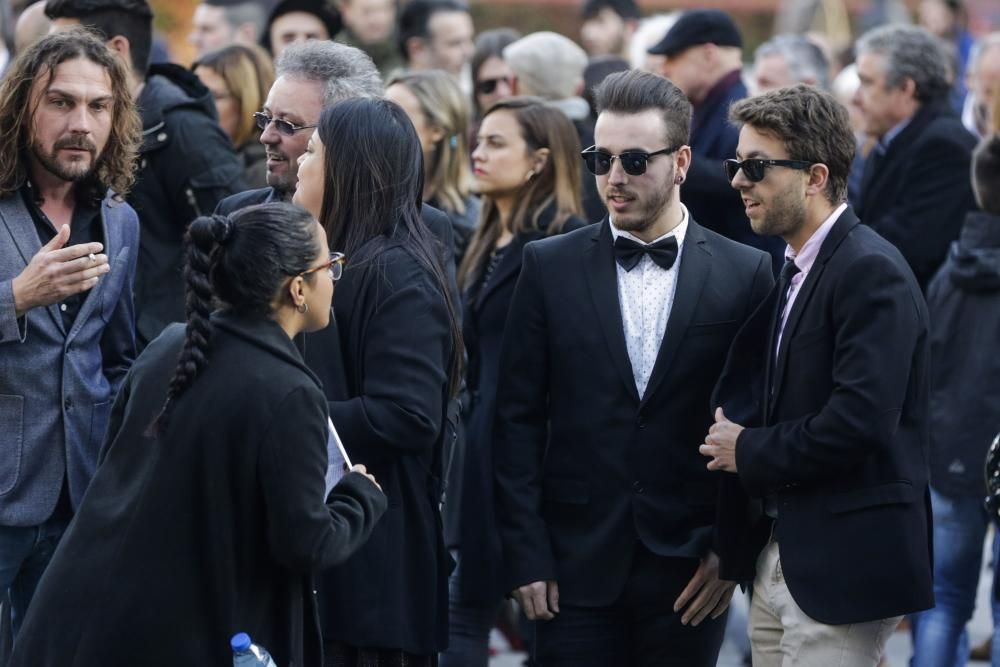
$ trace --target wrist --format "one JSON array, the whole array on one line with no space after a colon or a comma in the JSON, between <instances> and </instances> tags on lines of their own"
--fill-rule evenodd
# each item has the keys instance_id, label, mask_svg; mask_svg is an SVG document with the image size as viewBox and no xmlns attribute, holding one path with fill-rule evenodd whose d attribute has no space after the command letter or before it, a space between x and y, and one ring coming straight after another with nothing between
<instances>
[{"instance_id":1,"label":"wrist","mask_svg":"<svg viewBox=\"0 0 1000 667\"><path fill-rule=\"evenodd\" d=\"M20 288L20 284L21 276L17 276L11 281L11 285L15 315L19 320L30 308L25 299Z\"/></svg>"}]
</instances>

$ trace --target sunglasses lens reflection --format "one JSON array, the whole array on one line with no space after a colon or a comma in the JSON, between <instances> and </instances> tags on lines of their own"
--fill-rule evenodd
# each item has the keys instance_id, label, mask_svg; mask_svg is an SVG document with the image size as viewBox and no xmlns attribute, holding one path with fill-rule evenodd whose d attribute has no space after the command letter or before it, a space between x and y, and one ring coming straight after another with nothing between
<instances>
[{"instance_id":1,"label":"sunglasses lens reflection","mask_svg":"<svg viewBox=\"0 0 1000 667\"><path fill-rule=\"evenodd\" d=\"M644 154L634 154L624 153L619 158L623 168L626 173L630 175L637 176L644 174L646 170L647 158Z\"/></svg>"}]
</instances>

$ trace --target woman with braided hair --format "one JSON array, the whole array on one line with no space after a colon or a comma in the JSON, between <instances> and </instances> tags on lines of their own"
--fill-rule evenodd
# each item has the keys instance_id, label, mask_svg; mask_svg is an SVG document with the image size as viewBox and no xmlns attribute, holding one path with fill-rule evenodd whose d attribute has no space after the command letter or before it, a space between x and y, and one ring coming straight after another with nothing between
<instances>
[{"instance_id":1,"label":"woman with braided hair","mask_svg":"<svg viewBox=\"0 0 1000 667\"><path fill-rule=\"evenodd\" d=\"M366 539L386 507L386 498L362 466L357 466L330 491L326 488L328 420L327 405L318 381L305 365L291 338L328 325L334 284L341 274L344 256L330 253L324 229L304 209L277 202L243 209L227 217L202 217L191 223L187 239L187 323L169 326L136 360L117 398L96 475L38 589L16 643L11 665L224 665L231 660L229 637L242 630L268 649L281 666L319 665L322 659L311 575L349 557Z\"/></svg>"}]
</instances>

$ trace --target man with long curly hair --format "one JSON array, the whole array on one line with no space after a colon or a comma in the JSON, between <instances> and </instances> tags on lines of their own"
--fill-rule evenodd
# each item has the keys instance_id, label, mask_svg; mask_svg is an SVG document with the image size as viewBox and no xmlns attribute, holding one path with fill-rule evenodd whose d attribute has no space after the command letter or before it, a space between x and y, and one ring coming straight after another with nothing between
<instances>
[{"instance_id":1,"label":"man with long curly hair","mask_svg":"<svg viewBox=\"0 0 1000 667\"><path fill-rule=\"evenodd\" d=\"M45 37L17 57L0 83L0 595L9 591L15 632L57 543L92 477L115 393L136 354L132 289L138 253L138 223L135 211L121 200L132 184L141 129L123 66L99 39L82 29Z\"/></svg>"}]
</instances>

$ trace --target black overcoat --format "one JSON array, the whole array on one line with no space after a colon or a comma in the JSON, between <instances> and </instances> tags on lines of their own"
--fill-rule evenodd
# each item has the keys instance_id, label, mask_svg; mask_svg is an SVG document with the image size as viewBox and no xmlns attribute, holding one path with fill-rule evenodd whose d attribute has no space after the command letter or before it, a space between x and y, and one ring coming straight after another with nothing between
<instances>
[{"instance_id":1,"label":"black overcoat","mask_svg":"<svg viewBox=\"0 0 1000 667\"><path fill-rule=\"evenodd\" d=\"M216 315L209 365L177 401L166 433L155 439L142 435L161 408L183 339L183 325L171 325L135 362L116 401L99 469L40 584L18 637L11 665L30 667L231 665L230 636L243 630L269 650L282 667L319 665L321 657L311 573L342 561L367 538L386 505L386 497L362 476L350 473L323 503L326 465L327 408L322 392L287 335L274 322Z\"/></svg>"}]
</instances>

